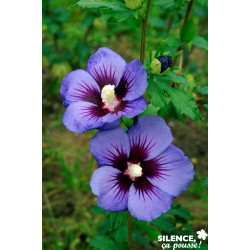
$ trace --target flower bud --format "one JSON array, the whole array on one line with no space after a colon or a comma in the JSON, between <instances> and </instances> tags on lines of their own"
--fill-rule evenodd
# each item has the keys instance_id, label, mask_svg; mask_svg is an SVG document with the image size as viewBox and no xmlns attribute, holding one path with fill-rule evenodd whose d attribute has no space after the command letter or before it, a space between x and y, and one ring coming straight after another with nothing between
<instances>
[{"instance_id":1,"label":"flower bud","mask_svg":"<svg viewBox=\"0 0 250 250\"><path fill-rule=\"evenodd\" d=\"M126 6L127 4L128 9L132 10L136 10L140 8L142 6L143 2L143 0L125 0Z\"/></svg>"},{"instance_id":2,"label":"flower bud","mask_svg":"<svg viewBox=\"0 0 250 250\"><path fill-rule=\"evenodd\" d=\"M172 57L168 55L163 55L161 56L156 57L158 58L153 59L150 65L151 71L152 73L157 75L161 75L169 71L172 66L173 62L172 61Z\"/></svg>"}]
</instances>

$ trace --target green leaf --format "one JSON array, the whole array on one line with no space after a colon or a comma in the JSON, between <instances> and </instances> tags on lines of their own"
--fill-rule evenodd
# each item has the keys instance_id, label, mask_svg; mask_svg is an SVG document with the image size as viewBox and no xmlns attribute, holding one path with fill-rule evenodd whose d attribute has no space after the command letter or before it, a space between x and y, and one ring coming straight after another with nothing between
<instances>
[{"instance_id":1,"label":"green leaf","mask_svg":"<svg viewBox=\"0 0 250 250\"><path fill-rule=\"evenodd\" d=\"M192 41L193 44L199 48L204 49L207 51L208 51L208 42L204 37L200 36L195 36L193 40Z\"/></svg>"},{"instance_id":2,"label":"green leaf","mask_svg":"<svg viewBox=\"0 0 250 250\"><path fill-rule=\"evenodd\" d=\"M186 220L187 221L192 219L192 218L188 210L187 210L179 204L172 205L172 208L169 210L168 210L167 214L169 214L177 216L182 218Z\"/></svg>"},{"instance_id":3,"label":"green leaf","mask_svg":"<svg viewBox=\"0 0 250 250\"><path fill-rule=\"evenodd\" d=\"M176 67L171 67L171 70L174 71L180 71L180 68Z\"/></svg>"},{"instance_id":4,"label":"green leaf","mask_svg":"<svg viewBox=\"0 0 250 250\"><path fill-rule=\"evenodd\" d=\"M153 59L153 56L152 47L150 47L149 50L149 61L150 63Z\"/></svg>"},{"instance_id":5,"label":"green leaf","mask_svg":"<svg viewBox=\"0 0 250 250\"><path fill-rule=\"evenodd\" d=\"M90 245L97 248L97 249L104 250L117 250L118 248L118 247L114 241L110 238L107 236L103 236L97 235L99 236L95 236L90 242Z\"/></svg>"},{"instance_id":6,"label":"green leaf","mask_svg":"<svg viewBox=\"0 0 250 250\"><path fill-rule=\"evenodd\" d=\"M150 241L156 241L158 238L158 236L160 233L156 228L147 223L142 221L134 220L134 222L138 227L140 230L144 232L148 236Z\"/></svg>"},{"instance_id":7,"label":"green leaf","mask_svg":"<svg viewBox=\"0 0 250 250\"><path fill-rule=\"evenodd\" d=\"M172 82L183 84L185 86L189 86L189 82L187 80L183 75L181 76L176 75L174 72L170 71L165 75L167 76L162 77L162 80L166 81L166 83L169 81L174 81Z\"/></svg>"},{"instance_id":8,"label":"green leaf","mask_svg":"<svg viewBox=\"0 0 250 250\"><path fill-rule=\"evenodd\" d=\"M208 188L208 175L206 175L203 182L203 186L204 188Z\"/></svg>"},{"instance_id":9,"label":"green leaf","mask_svg":"<svg viewBox=\"0 0 250 250\"><path fill-rule=\"evenodd\" d=\"M155 107L153 104L149 104L148 108L145 108L143 113L139 114L139 117L147 115L157 115L160 109L159 107Z\"/></svg>"},{"instance_id":10,"label":"green leaf","mask_svg":"<svg viewBox=\"0 0 250 250\"><path fill-rule=\"evenodd\" d=\"M170 217L165 215L166 214L162 214L161 216L155 219L150 223L156 226L156 227L169 234L171 234L171 233L175 228L176 224L174 219Z\"/></svg>"},{"instance_id":11,"label":"green leaf","mask_svg":"<svg viewBox=\"0 0 250 250\"><path fill-rule=\"evenodd\" d=\"M115 23L124 21L126 19L134 14L133 11L126 9L118 8L116 9L102 8L101 7L100 12L102 15L103 16L99 19L104 23Z\"/></svg>"},{"instance_id":12,"label":"green leaf","mask_svg":"<svg viewBox=\"0 0 250 250\"><path fill-rule=\"evenodd\" d=\"M196 107L196 102L192 97L187 95L182 89L176 88L171 87L170 85L165 83L164 87L168 95L169 95L176 110L179 114L184 114L188 116L192 119L199 120L197 119L201 119L201 115L197 106Z\"/></svg>"},{"instance_id":13,"label":"green leaf","mask_svg":"<svg viewBox=\"0 0 250 250\"><path fill-rule=\"evenodd\" d=\"M162 9L164 10L168 8L174 7L175 5L175 4L174 0L155 0L152 4L156 6L158 6Z\"/></svg>"},{"instance_id":14,"label":"green leaf","mask_svg":"<svg viewBox=\"0 0 250 250\"><path fill-rule=\"evenodd\" d=\"M163 88L162 88L155 82L154 82L151 77L149 80L148 78L148 84L149 84L147 89L147 93L149 96L152 103L155 107L160 107L160 109L166 109L168 105L169 101L170 103L170 98L165 94Z\"/></svg>"},{"instance_id":15,"label":"green leaf","mask_svg":"<svg viewBox=\"0 0 250 250\"><path fill-rule=\"evenodd\" d=\"M165 45L166 41L162 41L160 45L159 45L157 49L154 57L156 58L157 57L161 55L163 55L163 54L165 50Z\"/></svg>"},{"instance_id":16,"label":"green leaf","mask_svg":"<svg viewBox=\"0 0 250 250\"><path fill-rule=\"evenodd\" d=\"M116 229L117 230L112 231L112 236L116 242L116 243L120 245L122 242L127 241L127 233L128 229L127 224L128 223L123 224Z\"/></svg>"},{"instance_id":17,"label":"green leaf","mask_svg":"<svg viewBox=\"0 0 250 250\"><path fill-rule=\"evenodd\" d=\"M123 116L121 119L123 123L124 123L126 127L130 128L133 124L133 121L130 119Z\"/></svg>"},{"instance_id":18,"label":"green leaf","mask_svg":"<svg viewBox=\"0 0 250 250\"><path fill-rule=\"evenodd\" d=\"M109 22L112 23L120 22L124 20L133 15L134 15L134 11L128 10L124 1L118 0L81 0L77 3L80 7L85 8L99 8L102 15L100 19L102 22L107 23Z\"/></svg>"},{"instance_id":19,"label":"green leaf","mask_svg":"<svg viewBox=\"0 0 250 250\"><path fill-rule=\"evenodd\" d=\"M111 228L111 230L116 229L122 224L126 221L127 221L128 216L128 212L127 211L123 211L121 212L110 212Z\"/></svg>"},{"instance_id":20,"label":"green leaf","mask_svg":"<svg viewBox=\"0 0 250 250\"><path fill-rule=\"evenodd\" d=\"M126 4L122 4L120 1L114 0L81 0L77 2L77 5L83 8L99 8L104 7L109 8L113 8L115 9L120 7Z\"/></svg>"},{"instance_id":21,"label":"green leaf","mask_svg":"<svg viewBox=\"0 0 250 250\"><path fill-rule=\"evenodd\" d=\"M197 32L197 27L192 18L190 18L181 29L180 31L180 35L181 41L186 42L184 43L189 43L195 36Z\"/></svg>"},{"instance_id":22,"label":"green leaf","mask_svg":"<svg viewBox=\"0 0 250 250\"><path fill-rule=\"evenodd\" d=\"M204 87L196 86L194 89L199 93L205 95L209 94L208 93L208 87Z\"/></svg>"},{"instance_id":23,"label":"green leaf","mask_svg":"<svg viewBox=\"0 0 250 250\"><path fill-rule=\"evenodd\" d=\"M151 70L150 65L151 62L150 59L145 59L144 63L144 67L146 70L148 74Z\"/></svg>"},{"instance_id":24,"label":"green leaf","mask_svg":"<svg viewBox=\"0 0 250 250\"><path fill-rule=\"evenodd\" d=\"M184 52L182 51L184 50L179 50L181 51L178 51L172 54L172 59L178 55Z\"/></svg>"},{"instance_id":25,"label":"green leaf","mask_svg":"<svg viewBox=\"0 0 250 250\"><path fill-rule=\"evenodd\" d=\"M96 136L94 135L99 131L96 129L92 129L90 130L89 130L92 136Z\"/></svg>"},{"instance_id":26,"label":"green leaf","mask_svg":"<svg viewBox=\"0 0 250 250\"><path fill-rule=\"evenodd\" d=\"M138 245L138 243L141 245L147 247L145 248L142 247L141 249L151 249L152 247L152 246L149 242L147 238L146 238L141 230L137 229L134 227L133 229L132 240L136 241Z\"/></svg>"}]
</instances>

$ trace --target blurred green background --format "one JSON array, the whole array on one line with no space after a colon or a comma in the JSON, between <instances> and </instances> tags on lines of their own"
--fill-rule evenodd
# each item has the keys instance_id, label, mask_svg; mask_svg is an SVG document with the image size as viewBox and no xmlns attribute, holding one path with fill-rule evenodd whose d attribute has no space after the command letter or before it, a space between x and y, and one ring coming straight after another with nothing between
<instances>
[{"instance_id":1,"label":"blurred green background","mask_svg":"<svg viewBox=\"0 0 250 250\"><path fill-rule=\"evenodd\" d=\"M92 131L81 134L72 133L66 129L62 123L62 118L64 110L59 92L61 80L68 72L80 68L84 69L90 56L101 46L108 47L120 54L127 62L139 58L140 48L141 22L139 18L132 17L118 24L104 24L99 19L100 15L98 10L82 9L72 0L43 0L43 23L42 27L43 37L42 63L43 67L43 125L42 129L43 133L43 249L94 249L95 244L91 243L95 235L111 235L115 242L126 235L126 225L114 224L118 221L96 208L96 197L92 194L89 184L91 176L97 165L90 152L88 141L93 135ZM170 127L174 137L173 143L184 151L187 156L191 158L195 169L195 177L188 190L175 200L173 204L182 204L181 208L175 205L177 212L173 212L169 217L169 224L166 230L156 223L141 227L139 223L134 225L133 238L133 249L162 249L157 241L157 233L169 234L186 232L195 234L197 230L203 229L208 230L207 223L207 163L208 159L207 138L207 116L203 106L206 97L195 94L195 98L203 116L202 120L194 121L188 118L182 119L166 116L167 123ZM207 0L196 1L192 10L192 15L198 28L196 37L184 49L183 71L186 72L186 77L194 86L207 86L208 55L207 50L208 31ZM147 35L146 58L148 58L148 50L150 46L154 51L162 40L172 37L178 37L187 8L188 1L184 0L171 1L167 0L154 0L151 9ZM172 47L174 50L180 45L173 43Z\"/></svg>"}]
</instances>

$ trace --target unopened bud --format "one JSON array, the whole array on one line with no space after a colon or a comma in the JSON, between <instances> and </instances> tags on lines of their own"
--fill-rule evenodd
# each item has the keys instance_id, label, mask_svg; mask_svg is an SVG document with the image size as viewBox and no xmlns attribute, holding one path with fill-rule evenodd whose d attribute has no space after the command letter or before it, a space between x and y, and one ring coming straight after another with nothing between
<instances>
[{"instance_id":1,"label":"unopened bud","mask_svg":"<svg viewBox=\"0 0 250 250\"><path fill-rule=\"evenodd\" d=\"M142 6L143 2L143 0L125 0L126 6L127 4L128 9L132 10L136 10L140 8Z\"/></svg>"},{"instance_id":2,"label":"unopened bud","mask_svg":"<svg viewBox=\"0 0 250 250\"><path fill-rule=\"evenodd\" d=\"M161 56L156 57L158 58L153 59L150 65L151 71L152 73L157 75L161 75L169 71L172 66L173 62L172 61L172 57L168 55L163 55Z\"/></svg>"}]
</instances>

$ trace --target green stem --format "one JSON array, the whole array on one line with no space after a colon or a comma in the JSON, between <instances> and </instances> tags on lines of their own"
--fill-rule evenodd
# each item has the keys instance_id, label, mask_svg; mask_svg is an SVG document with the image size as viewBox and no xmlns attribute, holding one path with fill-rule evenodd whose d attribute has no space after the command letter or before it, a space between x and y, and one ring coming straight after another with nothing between
<instances>
[{"instance_id":1,"label":"green stem","mask_svg":"<svg viewBox=\"0 0 250 250\"><path fill-rule=\"evenodd\" d=\"M144 64L145 56L146 37L147 28L149 12L151 4L151 0L148 0L147 4L146 11L145 15L142 16L142 26L141 41L140 56L140 60L142 64ZM133 124L135 124L137 122L138 118L138 116L135 116L133 120Z\"/></svg>"},{"instance_id":2,"label":"green stem","mask_svg":"<svg viewBox=\"0 0 250 250\"><path fill-rule=\"evenodd\" d=\"M191 13L191 11L193 7L195 0L191 0L188 5L184 20L184 24L183 25L187 22L190 17Z\"/></svg>"},{"instance_id":3,"label":"green stem","mask_svg":"<svg viewBox=\"0 0 250 250\"><path fill-rule=\"evenodd\" d=\"M142 17L142 25L141 42L140 59L140 60L143 65L145 58L145 50L146 40L146 36L148 20L149 12L151 4L151 0L148 0L146 10L145 16Z\"/></svg>"},{"instance_id":4,"label":"green stem","mask_svg":"<svg viewBox=\"0 0 250 250\"><path fill-rule=\"evenodd\" d=\"M128 212L128 227L127 238L130 249L131 249L132 241L132 224L133 220L132 222L133 219L129 211Z\"/></svg>"},{"instance_id":5,"label":"green stem","mask_svg":"<svg viewBox=\"0 0 250 250\"><path fill-rule=\"evenodd\" d=\"M190 18L192 9L194 5L195 0L191 0L188 4L184 20L182 27L186 24L189 19ZM184 44L183 44L177 48L177 51L185 49L184 48ZM173 65L175 65L177 61L177 57L175 57L173 61Z\"/></svg>"}]
</instances>

